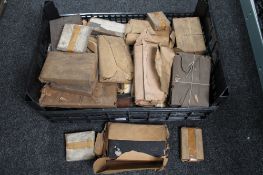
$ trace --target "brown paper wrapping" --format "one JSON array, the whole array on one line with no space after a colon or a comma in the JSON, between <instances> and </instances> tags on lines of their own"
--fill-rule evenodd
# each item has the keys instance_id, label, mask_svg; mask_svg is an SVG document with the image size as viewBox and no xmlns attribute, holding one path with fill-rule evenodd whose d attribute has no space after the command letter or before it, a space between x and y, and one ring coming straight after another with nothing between
<instances>
[{"instance_id":1,"label":"brown paper wrapping","mask_svg":"<svg viewBox=\"0 0 263 175\"><path fill-rule=\"evenodd\" d=\"M209 87L211 68L211 59L209 56L205 56L178 52L174 59L173 68L172 88L171 93L171 106L192 107L209 107L209 91L210 85Z\"/></svg>"},{"instance_id":2,"label":"brown paper wrapping","mask_svg":"<svg viewBox=\"0 0 263 175\"><path fill-rule=\"evenodd\" d=\"M198 128L187 128L183 127L182 129L181 127L181 160L185 162L195 162L204 160L203 143L202 134L202 130Z\"/></svg>"},{"instance_id":3,"label":"brown paper wrapping","mask_svg":"<svg viewBox=\"0 0 263 175\"><path fill-rule=\"evenodd\" d=\"M99 62L100 82L126 83L130 83L133 78L133 74L134 70L132 59L127 45L125 43L123 38L110 36L102 35L101 34L98 38L99 48Z\"/></svg>"},{"instance_id":4,"label":"brown paper wrapping","mask_svg":"<svg viewBox=\"0 0 263 175\"><path fill-rule=\"evenodd\" d=\"M173 21L173 25L175 33L177 48L181 49L184 52L200 54L203 54L206 50L206 48L203 34L201 25L200 20L198 17L189 17L185 18L174 18Z\"/></svg>"},{"instance_id":5,"label":"brown paper wrapping","mask_svg":"<svg viewBox=\"0 0 263 175\"><path fill-rule=\"evenodd\" d=\"M92 95L86 95L86 96L58 90L54 89L47 85L42 89L41 98L40 96L39 102L40 106L44 107L48 107L69 108L105 108L116 107L117 95L117 88L115 84L109 84L97 83L97 85Z\"/></svg>"}]
</instances>

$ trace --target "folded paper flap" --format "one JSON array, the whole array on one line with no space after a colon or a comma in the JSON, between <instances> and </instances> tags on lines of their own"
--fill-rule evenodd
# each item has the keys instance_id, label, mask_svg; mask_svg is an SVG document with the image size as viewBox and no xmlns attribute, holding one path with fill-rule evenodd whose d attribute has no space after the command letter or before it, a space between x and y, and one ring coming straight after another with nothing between
<instances>
[{"instance_id":1,"label":"folded paper flap","mask_svg":"<svg viewBox=\"0 0 263 175\"><path fill-rule=\"evenodd\" d=\"M88 42L88 49L90 49L93 53L97 53L97 38L93 37L95 36L90 36Z\"/></svg>"},{"instance_id":2,"label":"folded paper flap","mask_svg":"<svg viewBox=\"0 0 263 175\"><path fill-rule=\"evenodd\" d=\"M112 160L106 157L97 159L93 165L93 169L95 173L101 173L105 174L121 172L126 171L134 170L153 169L157 170L161 169L165 165L164 162L165 162L163 158L157 158L146 154L133 151L129 152L122 155L122 158L119 157L118 159L114 160Z\"/></svg>"},{"instance_id":3,"label":"folded paper flap","mask_svg":"<svg viewBox=\"0 0 263 175\"><path fill-rule=\"evenodd\" d=\"M155 62L155 67L158 74L160 83L161 83L162 75L162 68L163 62L159 48L156 53Z\"/></svg>"},{"instance_id":4,"label":"folded paper flap","mask_svg":"<svg viewBox=\"0 0 263 175\"><path fill-rule=\"evenodd\" d=\"M126 152L119 156L116 160L120 160L133 161L131 160L136 161L163 161L163 158L155 157L145 153L133 151L129 151L131 152Z\"/></svg>"},{"instance_id":5,"label":"folded paper flap","mask_svg":"<svg viewBox=\"0 0 263 175\"><path fill-rule=\"evenodd\" d=\"M168 130L166 125L141 125L115 123L109 123L108 126L108 139L113 140L124 140L143 141L166 141L169 136Z\"/></svg>"},{"instance_id":6,"label":"folded paper flap","mask_svg":"<svg viewBox=\"0 0 263 175\"><path fill-rule=\"evenodd\" d=\"M145 29L149 28L149 29L153 30L149 22L146 20L131 19L131 21L130 19L126 27L126 34L130 33L133 34L138 34L142 33Z\"/></svg>"},{"instance_id":7,"label":"folded paper flap","mask_svg":"<svg viewBox=\"0 0 263 175\"><path fill-rule=\"evenodd\" d=\"M170 83L171 76L171 72L173 61L175 54L173 50L167 47L160 47L157 52L155 60L155 65L160 81L161 86L161 90L167 94L168 94L169 87Z\"/></svg>"},{"instance_id":8,"label":"folded paper flap","mask_svg":"<svg viewBox=\"0 0 263 175\"><path fill-rule=\"evenodd\" d=\"M103 72L101 74L106 78L110 78L114 76L115 75L117 71L117 67L113 50L112 51L111 43L107 40L106 36L99 36L98 41L99 39L99 44L100 48L99 50L100 58L101 60L102 56L106 56L107 54L108 60L107 58L107 63L101 63L102 61L100 60L100 65L103 64L99 70Z\"/></svg>"},{"instance_id":9,"label":"folded paper flap","mask_svg":"<svg viewBox=\"0 0 263 175\"><path fill-rule=\"evenodd\" d=\"M98 133L96 139L95 146L95 150L94 151L97 156L101 156L103 154L104 144L104 133Z\"/></svg>"},{"instance_id":10,"label":"folded paper flap","mask_svg":"<svg viewBox=\"0 0 263 175\"><path fill-rule=\"evenodd\" d=\"M140 45L144 42L142 41L148 41L146 42L158 44L162 46L167 46L167 47L169 46L170 32L168 31L155 31L151 30L148 28L146 29L145 29L137 39L135 45Z\"/></svg>"},{"instance_id":11,"label":"folded paper flap","mask_svg":"<svg viewBox=\"0 0 263 175\"><path fill-rule=\"evenodd\" d=\"M114 54L114 58L117 66L123 72L127 74L131 74L132 71L133 73L133 64L131 60L132 60L127 46L122 38L117 38L113 37L115 38L109 40L109 41L111 45L112 50ZM119 52L119 50L123 50L125 52ZM124 59L127 58L129 59ZM110 38L112 38L111 36Z\"/></svg>"},{"instance_id":12,"label":"folded paper flap","mask_svg":"<svg viewBox=\"0 0 263 175\"><path fill-rule=\"evenodd\" d=\"M123 76L123 73L125 78L130 80L132 79L133 65L132 61L128 48L123 39L124 38L109 36L99 36L99 46L100 62L100 66L101 76L103 76L105 80L106 79L113 78L111 77L118 76L116 74ZM106 61L106 57L107 55L107 59Z\"/></svg>"}]
</instances>

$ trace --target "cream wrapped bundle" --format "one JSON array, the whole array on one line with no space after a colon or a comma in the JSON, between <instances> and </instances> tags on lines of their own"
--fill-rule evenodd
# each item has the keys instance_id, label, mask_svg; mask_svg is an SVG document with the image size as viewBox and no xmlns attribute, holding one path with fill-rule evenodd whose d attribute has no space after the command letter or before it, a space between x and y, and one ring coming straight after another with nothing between
<instances>
[{"instance_id":1,"label":"cream wrapped bundle","mask_svg":"<svg viewBox=\"0 0 263 175\"><path fill-rule=\"evenodd\" d=\"M85 131L87 132L83 132L75 133L65 134L66 146L66 160L69 161L76 161L93 159L95 156L94 150L95 142L95 132L93 131Z\"/></svg>"},{"instance_id":2,"label":"cream wrapped bundle","mask_svg":"<svg viewBox=\"0 0 263 175\"><path fill-rule=\"evenodd\" d=\"M57 50L71 52L83 53L87 51L88 41L90 35L93 29L87 26L71 24L65 24L57 47Z\"/></svg>"}]
</instances>

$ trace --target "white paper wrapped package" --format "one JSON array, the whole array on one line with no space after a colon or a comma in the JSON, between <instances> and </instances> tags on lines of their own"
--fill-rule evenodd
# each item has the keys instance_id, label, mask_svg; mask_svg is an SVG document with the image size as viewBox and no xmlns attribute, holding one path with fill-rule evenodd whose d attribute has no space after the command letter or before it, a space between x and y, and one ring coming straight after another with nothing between
<instances>
[{"instance_id":1,"label":"white paper wrapped package","mask_svg":"<svg viewBox=\"0 0 263 175\"><path fill-rule=\"evenodd\" d=\"M65 51L69 52L73 52L82 53L86 52L87 48L88 42L89 37L93 29L87 26L72 24L65 24L57 47L57 50Z\"/></svg>"},{"instance_id":2,"label":"white paper wrapped package","mask_svg":"<svg viewBox=\"0 0 263 175\"><path fill-rule=\"evenodd\" d=\"M95 32L97 34L109 35L113 36L124 37L125 32L126 28L126 24L123 24L112 21L107 20L98 18L91 18L88 25L89 26L93 28L93 33Z\"/></svg>"},{"instance_id":3,"label":"white paper wrapped package","mask_svg":"<svg viewBox=\"0 0 263 175\"><path fill-rule=\"evenodd\" d=\"M68 161L72 161L89 160L94 158L95 157L94 148L95 136L95 132L93 131L85 131L87 132L83 132L75 133L65 134L66 146L66 160Z\"/></svg>"}]
</instances>

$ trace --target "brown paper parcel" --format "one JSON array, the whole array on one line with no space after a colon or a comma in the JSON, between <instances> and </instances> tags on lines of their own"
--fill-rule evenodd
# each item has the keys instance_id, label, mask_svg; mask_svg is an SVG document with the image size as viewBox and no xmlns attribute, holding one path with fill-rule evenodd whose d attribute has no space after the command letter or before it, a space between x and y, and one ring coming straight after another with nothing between
<instances>
[{"instance_id":1,"label":"brown paper parcel","mask_svg":"<svg viewBox=\"0 0 263 175\"><path fill-rule=\"evenodd\" d=\"M167 150L168 146L167 141L169 137L169 133L166 125L148 125L130 124L112 123L108 123L105 128L104 132L100 135L99 139L100 140L96 139L96 145L100 146L99 148L95 148L95 153L97 149L98 150L104 150L99 154L104 156L96 160L93 166L94 173L99 174L97 173L108 174L122 172L126 171L141 170L151 169L152 170L160 170L164 169L167 164L168 160ZM128 152L124 152L115 159L107 157L108 143L113 140L121 142L124 141L145 142L149 141L151 143L152 141L159 142L165 141L166 145L163 151L163 156L159 157L155 157L151 155L145 153L132 150ZM103 135L103 141L101 136ZM103 142L103 144L100 143Z\"/></svg>"},{"instance_id":2,"label":"brown paper parcel","mask_svg":"<svg viewBox=\"0 0 263 175\"><path fill-rule=\"evenodd\" d=\"M96 54L90 53L86 53L80 54L64 52L55 51L53 52L49 52L43 67L39 78L42 83L55 83L63 85L68 85L92 87L97 81L97 71L98 59Z\"/></svg>"},{"instance_id":3,"label":"brown paper parcel","mask_svg":"<svg viewBox=\"0 0 263 175\"><path fill-rule=\"evenodd\" d=\"M152 33L154 33L154 32L150 24L147 20L144 20L130 19L126 27L126 33L125 31L126 36L125 38L126 44L130 45L134 45L137 39L144 30L147 29L151 30Z\"/></svg>"},{"instance_id":4,"label":"brown paper parcel","mask_svg":"<svg viewBox=\"0 0 263 175\"><path fill-rule=\"evenodd\" d=\"M204 160L203 141L202 134L202 130L198 128L187 128L183 127L182 129L181 127L181 160L185 162L195 162Z\"/></svg>"},{"instance_id":5,"label":"brown paper parcel","mask_svg":"<svg viewBox=\"0 0 263 175\"><path fill-rule=\"evenodd\" d=\"M123 38L119 37L108 36L104 35L100 35L98 38L99 48L99 72L100 82L124 83L130 83L133 78L133 74L134 70L132 59L127 45L125 43Z\"/></svg>"},{"instance_id":6,"label":"brown paper parcel","mask_svg":"<svg viewBox=\"0 0 263 175\"><path fill-rule=\"evenodd\" d=\"M97 53L98 51L98 47L97 38L94 36L90 36L88 40L88 45L87 46L89 50L93 53Z\"/></svg>"},{"instance_id":7,"label":"brown paper parcel","mask_svg":"<svg viewBox=\"0 0 263 175\"><path fill-rule=\"evenodd\" d=\"M209 107L209 87L211 67L211 58L208 56L197 55L179 52L174 59L173 68L172 89L171 94L172 92L171 106L191 107Z\"/></svg>"},{"instance_id":8,"label":"brown paper parcel","mask_svg":"<svg viewBox=\"0 0 263 175\"><path fill-rule=\"evenodd\" d=\"M154 30L158 31L167 30L169 31L170 29L170 22L162 11L158 12L155 12L147 13L148 19L150 22Z\"/></svg>"},{"instance_id":9,"label":"brown paper parcel","mask_svg":"<svg viewBox=\"0 0 263 175\"><path fill-rule=\"evenodd\" d=\"M44 107L48 107L69 108L105 108L116 107L117 95L117 89L116 84L109 84L97 83L96 87L92 95L85 95L87 96L72 93L58 90L54 89L47 85L42 89L41 98L40 96L39 102L40 106Z\"/></svg>"},{"instance_id":10,"label":"brown paper parcel","mask_svg":"<svg viewBox=\"0 0 263 175\"><path fill-rule=\"evenodd\" d=\"M175 33L177 48L180 49L184 52L200 54L203 54L206 50L206 48L203 34L201 25L200 20L198 17L190 17L186 18L174 18L173 21L173 25Z\"/></svg>"},{"instance_id":11,"label":"brown paper parcel","mask_svg":"<svg viewBox=\"0 0 263 175\"><path fill-rule=\"evenodd\" d=\"M140 45L135 45L134 49L135 55L134 59L135 63L135 103L140 106L151 106L161 104L163 104L165 100L166 95L165 94L161 89L161 87L159 77L156 68L155 64L155 60L157 49L157 44L154 44L143 41L144 42Z\"/></svg>"}]
</instances>

